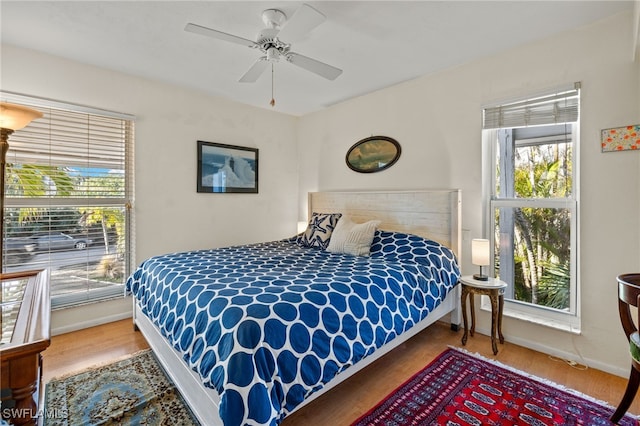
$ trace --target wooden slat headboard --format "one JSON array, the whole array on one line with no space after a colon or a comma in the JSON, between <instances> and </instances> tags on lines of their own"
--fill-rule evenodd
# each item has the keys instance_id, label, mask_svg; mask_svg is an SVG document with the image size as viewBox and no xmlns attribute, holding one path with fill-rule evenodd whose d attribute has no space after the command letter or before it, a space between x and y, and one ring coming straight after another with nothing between
<instances>
[{"instance_id":1,"label":"wooden slat headboard","mask_svg":"<svg viewBox=\"0 0 640 426\"><path fill-rule=\"evenodd\" d=\"M358 223L376 219L381 221L378 229L416 234L439 242L451 248L459 259L461 251L461 191L457 189L439 190L336 192L310 192L308 198L309 218L312 212L327 213L340 212L350 217L353 221Z\"/></svg>"}]
</instances>

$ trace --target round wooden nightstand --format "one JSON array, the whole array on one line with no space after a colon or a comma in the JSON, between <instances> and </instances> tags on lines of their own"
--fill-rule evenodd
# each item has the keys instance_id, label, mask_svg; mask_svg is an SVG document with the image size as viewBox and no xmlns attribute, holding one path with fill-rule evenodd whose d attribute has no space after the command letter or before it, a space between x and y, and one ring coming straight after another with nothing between
<instances>
[{"instance_id":1,"label":"round wooden nightstand","mask_svg":"<svg viewBox=\"0 0 640 426\"><path fill-rule=\"evenodd\" d=\"M492 314L491 333L491 337L492 347L494 355L498 353L496 338L496 334L498 334L500 343L504 344L504 338L502 334L502 318L504 302L504 291L507 285L504 281L489 277L487 281L482 281L474 279L471 275L460 277L459 281L462 287L461 296L461 303L464 327L464 333L462 339L462 345L466 345L469 330L468 325L466 304L468 297L470 299L471 321L471 326L470 333L473 337L475 329L475 313L474 294L486 295L490 298Z\"/></svg>"}]
</instances>

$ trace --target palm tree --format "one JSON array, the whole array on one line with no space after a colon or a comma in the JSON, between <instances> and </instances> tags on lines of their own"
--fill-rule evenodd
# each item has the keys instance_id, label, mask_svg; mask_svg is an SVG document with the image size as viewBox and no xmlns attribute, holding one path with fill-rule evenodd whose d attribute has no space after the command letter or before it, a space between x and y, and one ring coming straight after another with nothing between
<instances>
[{"instance_id":1,"label":"palm tree","mask_svg":"<svg viewBox=\"0 0 640 426\"><path fill-rule=\"evenodd\" d=\"M6 184L5 189L7 197L26 198L30 198L50 196L68 196L72 194L74 190L74 184L73 180L65 168L43 165L37 165L29 164L17 165L9 163L6 167ZM18 226L21 227L26 224L38 222L42 217L43 209L34 207L23 207L18 210ZM8 231L11 232L12 227L8 227Z\"/></svg>"},{"instance_id":2,"label":"palm tree","mask_svg":"<svg viewBox=\"0 0 640 426\"><path fill-rule=\"evenodd\" d=\"M520 276L516 276L516 286L525 287L515 294L528 294L529 302L562 309L568 308L569 294L570 242L568 238L570 226L570 218L566 209L543 208L516 208L514 216L517 259L521 263L517 269ZM544 146L527 146L521 151L522 157L515 170L515 190L520 198L563 198L569 196L571 186L571 148L560 149L557 143Z\"/></svg>"}]
</instances>

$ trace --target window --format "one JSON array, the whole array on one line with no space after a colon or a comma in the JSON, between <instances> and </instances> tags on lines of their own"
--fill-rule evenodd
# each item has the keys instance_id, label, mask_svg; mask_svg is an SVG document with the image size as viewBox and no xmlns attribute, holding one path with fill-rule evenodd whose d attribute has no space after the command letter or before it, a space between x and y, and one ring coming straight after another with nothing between
<instances>
[{"instance_id":1,"label":"window","mask_svg":"<svg viewBox=\"0 0 640 426\"><path fill-rule=\"evenodd\" d=\"M4 272L49 268L51 273L51 299L53 307L83 303L122 295L124 282L130 271L132 223L130 207L132 196L132 158L134 125L132 116L3 92L1 96L3 101L29 106L42 112L44 116L10 135L6 171L5 224L3 239L5 246L3 264Z\"/></svg>"},{"instance_id":2,"label":"window","mask_svg":"<svg viewBox=\"0 0 640 426\"><path fill-rule=\"evenodd\" d=\"M579 327L577 244L578 199L577 194L577 160L579 105L580 88L577 82L573 87L525 100L485 108L483 119L483 141L488 160L485 169L486 193L488 197L487 225L494 250L492 265L497 276L509 285L505 293L506 308L509 312L552 325L573 330Z\"/></svg>"}]
</instances>

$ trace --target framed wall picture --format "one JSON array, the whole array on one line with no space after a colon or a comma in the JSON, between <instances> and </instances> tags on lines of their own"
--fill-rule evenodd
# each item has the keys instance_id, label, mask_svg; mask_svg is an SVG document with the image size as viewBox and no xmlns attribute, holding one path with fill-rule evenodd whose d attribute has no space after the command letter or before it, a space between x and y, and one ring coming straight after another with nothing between
<instances>
[{"instance_id":1,"label":"framed wall picture","mask_svg":"<svg viewBox=\"0 0 640 426\"><path fill-rule=\"evenodd\" d=\"M347 166L354 171L361 173L369 173L378 172L387 169L397 162L401 153L401 149L400 145L395 139L385 136L373 136L362 139L352 146L348 151L345 158Z\"/></svg>"},{"instance_id":2,"label":"framed wall picture","mask_svg":"<svg viewBox=\"0 0 640 426\"><path fill-rule=\"evenodd\" d=\"M198 141L197 178L197 192L204 193L258 193L258 149L203 141Z\"/></svg>"},{"instance_id":3,"label":"framed wall picture","mask_svg":"<svg viewBox=\"0 0 640 426\"><path fill-rule=\"evenodd\" d=\"M622 127L605 129L601 130L601 144L602 152L612 152L628 150L640 150L640 124L630 125Z\"/></svg>"}]
</instances>

